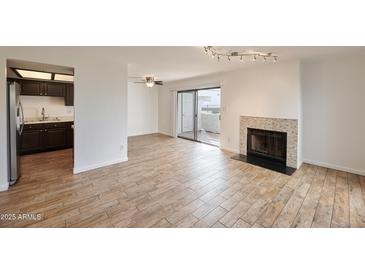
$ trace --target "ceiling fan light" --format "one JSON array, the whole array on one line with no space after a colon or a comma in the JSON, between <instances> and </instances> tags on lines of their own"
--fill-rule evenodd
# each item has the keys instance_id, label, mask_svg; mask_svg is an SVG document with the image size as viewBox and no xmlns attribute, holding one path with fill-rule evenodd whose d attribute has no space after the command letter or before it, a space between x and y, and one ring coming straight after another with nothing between
<instances>
[{"instance_id":1,"label":"ceiling fan light","mask_svg":"<svg viewBox=\"0 0 365 274\"><path fill-rule=\"evenodd\" d=\"M146 81L146 85L148 88L152 88L154 85L155 84L154 81L148 81L147 83Z\"/></svg>"}]
</instances>

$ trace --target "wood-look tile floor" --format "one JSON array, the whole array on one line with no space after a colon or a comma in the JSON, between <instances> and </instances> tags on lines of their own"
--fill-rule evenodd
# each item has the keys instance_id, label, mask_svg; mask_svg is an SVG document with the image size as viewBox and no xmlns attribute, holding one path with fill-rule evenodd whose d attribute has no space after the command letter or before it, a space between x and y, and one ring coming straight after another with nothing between
<instances>
[{"instance_id":1,"label":"wood-look tile floor","mask_svg":"<svg viewBox=\"0 0 365 274\"><path fill-rule=\"evenodd\" d=\"M31 155L22 157L23 174L22 179L7 192L0 193L0 214L40 214L40 220L0 220L0 227L211 227L215 228L238 227L365 227L365 177L305 164L291 176L284 175L245 163L230 159L232 154L211 146L155 134L129 138L129 161L119 164L76 175L72 175L72 150L67 150Z\"/></svg>"}]
</instances>

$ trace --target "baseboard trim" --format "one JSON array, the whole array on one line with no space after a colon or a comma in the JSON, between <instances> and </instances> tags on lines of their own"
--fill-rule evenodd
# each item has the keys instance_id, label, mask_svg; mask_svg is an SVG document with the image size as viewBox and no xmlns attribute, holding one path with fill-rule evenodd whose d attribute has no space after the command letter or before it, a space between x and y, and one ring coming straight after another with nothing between
<instances>
[{"instance_id":1,"label":"baseboard trim","mask_svg":"<svg viewBox=\"0 0 365 274\"><path fill-rule=\"evenodd\" d=\"M233 153L240 154L239 150L228 148L223 147L219 147L221 150Z\"/></svg>"},{"instance_id":2,"label":"baseboard trim","mask_svg":"<svg viewBox=\"0 0 365 274\"><path fill-rule=\"evenodd\" d=\"M337 170L351 173L363 176L365 176L365 171L362 171L346 167L339 166L331 164L321 162L310 160L303 160L304 163L315 165L323 167Z\"/></svg>"},{"instance_id":3,"label":"baseboard trim","mask_svg":"<svg viewBox=\"0 0 365 274\"><path fill-rule=\"evenodd\" d=\"M3 192L8 190L9 188L9 184L1 184L0 187L0 192Z\"/></svg>"},{"instance_id":4,"label":"baseboard trim","mask_svg":"<svg viewBox=\"0 0 365 274\"><path fill-rule=\"evenodd\" d=\"M128 135L128 137L145 136L144 135L158 134L160 132L156 131L150 131L152 132L147 132L138 134Z\"/></svg>"},{"instance_id":5,"label":"baseboard trim","mask_svg":"<svg viewBox=\"0 0 365 274\"><path fill-rule=\"evenodd\" d=\"M128 161L128 157L124 157L124 158L119 159L105 162L97 164L86 166L79 168L74 168L73 171L74 174L77 174L88 171L112 165L127 161Z\"/></svg>"},{"instance_id":6,"label":"baseboard trim","mask_svg":"<svg viewBox=\"0 0 365 274\"><path fill-rule=\"evenodd\" d=\"M165 132L163 131L158 131L158 133L164 135L172 137L175 137L170 133Z\"/></svg>"}]
</instances>

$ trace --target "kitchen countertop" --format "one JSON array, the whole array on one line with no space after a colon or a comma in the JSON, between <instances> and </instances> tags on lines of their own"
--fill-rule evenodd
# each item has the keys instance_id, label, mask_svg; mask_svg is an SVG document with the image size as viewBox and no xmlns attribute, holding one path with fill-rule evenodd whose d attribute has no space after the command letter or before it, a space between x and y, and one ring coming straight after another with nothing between
<instances>
[{"instance_id":1,"label":"kitchen countertop","mask_svg":"<svg viewBox=\"0 0 365 274\"><path fill-rule=\"evenodd\" d=\"M73 122L74 120L74 118L72 117L50 117L46 119L48 120L41 121L41 118L38 118L34 117L32 118L26 118L24 122L24 124L34 124L51 123L68 122Z\"/></svg>"}]
</instances>

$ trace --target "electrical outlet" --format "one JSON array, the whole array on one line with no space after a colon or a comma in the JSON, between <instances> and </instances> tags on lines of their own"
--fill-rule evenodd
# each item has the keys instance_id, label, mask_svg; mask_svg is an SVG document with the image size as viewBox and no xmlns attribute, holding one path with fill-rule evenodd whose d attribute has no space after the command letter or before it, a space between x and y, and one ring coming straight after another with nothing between
<instances>
[{"instance_id":1,"label":"electrical outlet","mask_svg":"<svg viewBox=\"0 0 365 274\"><path fill-rule=\"evenodd\" d=\"M230 143L231 139L230 141L230 137L227 137L227 142Z\"/></svg>"},{"instance_id":2,"label":"electrical outlet","mask_svg":"<svg viewBox=\"0 0 365 274\"><path fill-rule=\"evenodd\" d=\"M123 145L120 145L120 151L123 151Z\"/></svg>"}]
</instances>

